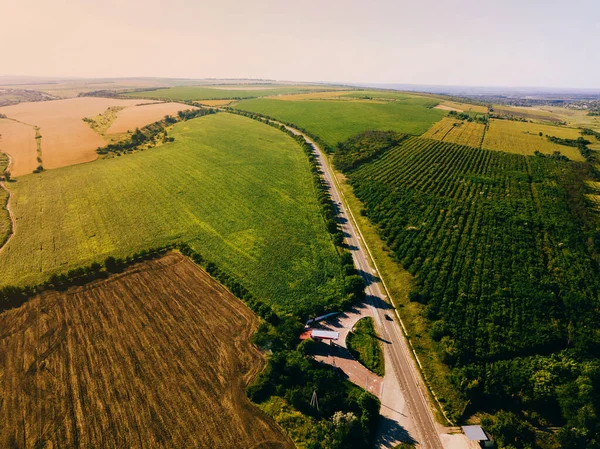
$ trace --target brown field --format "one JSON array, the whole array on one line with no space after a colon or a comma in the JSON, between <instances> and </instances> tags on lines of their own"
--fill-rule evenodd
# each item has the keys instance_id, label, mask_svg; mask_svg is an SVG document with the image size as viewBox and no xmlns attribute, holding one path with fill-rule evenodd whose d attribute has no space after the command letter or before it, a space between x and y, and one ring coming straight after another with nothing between
<instances>
[{"instance_id":1,"label":"brown field","mask_svg":"<svg viewBox=\"0 0 600 449\"><path fill-rule=\"evenodd\" d=\"M139 78L104 80L89 80L85 79L77 80L66 80L54 81L39 79L20 79L20 77L0 77L0 89L18 89L41 92L59 98L73 98L82 93L101 90L122 90L138 88L152 88L167 87L171 85L163 80L155 79L157 80Z\"/></svg>"},{"instance_id":2,"label":"brown field","mask_svg":"<svg viewBox=\"0 0 600 449\"><path fill-rule=\"evenodd\" d=\"M202 100L195 102L196 104L201 105L213 107L216 107L225 106L231 103L236 100L226 99L222 99L224 100Z\"/></svg>"},{"instance_id":3,"label":"brown field","mask_svg":"<svg viewBox=\"0 0 600 449\"><path fill-rule=\"evenodd\" d=\"M446 117L434 124L422 137L446 142L450 142L469 146L477 148L481 147L481 143L483 139L485 131L485 125L480 123L456 120L448 117Z\"/></svg>"},{"instance_id":4,"label":"brown field","mask_svg":"<svg viewBox=\"0 0 600 449\"><path fill-rule=\"evenodd\" d=\"M33 127L12 120L4 119L0 119L0 151L10 155L12 162L10 170L12 176L18 176L31 173L36 169L39 164L37 160L37 147L35 138L36 133Z\"/></svg>"},{"instance_id":5,"label":"brown field","mask_svg":"<svg viewBox=\"0 0 600 449\"><path fill-rule=\"evenodd\" d=\"M558 115L536 108L498 105L494 105L493 108L494 109L493 113L515 118L520 118L532 121L553 124L551 123L557 124L563 121Z\"/></svg>"},{"instance_id":6,"label":"brown field","mask_svg":"<svg viewBox=\"0 0 600 449\"><path fill-rule=\"evenodd\" d=\"M570 159L577 161L581 161L585 160L581 155L577 148L557 144L548 141L545 135L549 135L562 138L575 139L581 136L580 131L576 129L543 124L504 120L491 119L483 141L482 148L496 150L527 155L534 155L536 150L549 155L555 151L559 151ZM542 132L543 136L539 136L539 132Z\"/></svg>"},{"instance_id":7,"label":"brown field","mask_svg":"<svg viewBox=\"0 0 600 449\"><path fill-rule=\"evenodd\" d=\"M247 448L274 449L293 448L291 441L272 420L249 402L245 394L246 384L264 367L264 359L248 341L258 322L246 306L187 258L174 253L154 261L137 264L119 275L62 293L50 292L33 299L20 308L0 314L0 448Z\"/></svg>"},{"instance_id":8,"label":"brown field","mask_svg":"<svg viewBox=\"0 0 600 449\"><path fill-rule=\"evenodd\" d=\"M108 129L107 134L113 134L124 133L130 131L134 132L136 128L141 128L151 123L161 120L167 115L176 115L180 110L195 109L195 107L179 103L172 102L170 103L156 103L125 108L117 113L116 119Z\"/></svg>"},{"instance_id":9,"label":"brown field","mask_svg":"<svg viewBox=\"0 0 600 449\"><path fill-rule=\"evenodd\" d=\"M144 100L129 100L89 97L80 97L71 99L30 103L24 103L0 108L0 113L24 123L40 127L42 156L44 168L49 169L95 160L97 156L95 151L98 147L106 145L104 139L90 128L82 119L102 113L111 106L134 106L138 104L148 102Z\"/></svg>"}]
</instances>

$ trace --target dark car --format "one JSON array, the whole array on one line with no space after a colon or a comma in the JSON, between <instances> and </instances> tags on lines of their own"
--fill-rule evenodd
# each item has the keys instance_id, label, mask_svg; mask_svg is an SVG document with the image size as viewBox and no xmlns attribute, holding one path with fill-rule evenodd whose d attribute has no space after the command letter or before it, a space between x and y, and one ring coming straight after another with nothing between
<instances>
[{"instance_id":1,"label":"dark car","mask_svg":"<svg viewBox=\"0 0 600 449\"><path fill-rule=\"evenodd\" d=\"M385 319L389 321L393 321L393 318L391 317L387 314L385 314Z\"/></svg>"}]
</instances>

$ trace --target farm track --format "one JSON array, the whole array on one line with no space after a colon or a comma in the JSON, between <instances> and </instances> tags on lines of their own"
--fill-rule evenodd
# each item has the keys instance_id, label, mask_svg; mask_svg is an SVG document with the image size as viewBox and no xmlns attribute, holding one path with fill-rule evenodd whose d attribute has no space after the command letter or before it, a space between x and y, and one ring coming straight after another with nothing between
<instances>
[{"instance_id":1,"label":"farm track","mask_svg":"<svg viewBox=\"0 0 600 449\"><path fill-rule=\"evenodd\" d=\"M402 429L420 447L430 449L443 449L437 425L435 421L424 382L412 356L411 350L400 326L394 321L387 318L393 307L388 302L380 280L376 275L377 271L373 266L372 259L352 214L342 201L342 197L333 172L322 149L310 138L295 128L284 125L289 131L301 136L312 146L322 171L322 175L327 184L338 215L338 221L345 235L345 242L352 255L357 269L367 285L366 290L367 304L371 309L379 336L390 343L385 344L386 366L390 368L387 374L393 373L401 390L408 412L409 424L412 429ZM398 423L407 421L407 419L397 418ZM275 120L271 123L283 124ZM396 310L397 319L401 322ZM385 432L386 428L379 430ZM413 429L415 434L410 434Z\"/></svg>"},{"instance_id":2,"label":"farm track","mask_svg":"<svg viewBox=\"0 0 600 449\"><path fill-rule=\"evenodd\" d=\"M6 239L0 246L0 253L1 253L14 235L16 230L16 219L14 214L10 206L11 201L12 197L12 193L10 189L6 185L6 181L0 182L0 187L6 191L8 196L5 207L8 212L11 224L10 227L10 231ZM12 164L12 160L10 155L5 153L8 158L8 162L7 171L10 171Z\"/></svg>"}]
</instances>

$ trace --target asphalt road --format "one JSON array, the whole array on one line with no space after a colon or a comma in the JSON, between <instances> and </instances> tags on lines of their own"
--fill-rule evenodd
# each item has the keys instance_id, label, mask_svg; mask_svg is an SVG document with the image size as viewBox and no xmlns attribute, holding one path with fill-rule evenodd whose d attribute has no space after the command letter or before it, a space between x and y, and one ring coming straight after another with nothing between
<instances>
[{"instance_id":1,"label":"asphalt road","mask_svg":"<svg viewBox=\"0 0 600 449\"><path fill-rule=\"evenodd\" d=\"M353 219L351 214L342 201L341 195L332 170L329 165L324 153L310 138L293 128L285 126L295 134L302 135L312 146L321 166L324 179L329 185L332 199L338 211L338 220L345 235L345 241L352 254L356 268L364 279L367 285L366 289L367 299L373 311L377 329L380 337L388 342L384 347L393 366L393 371L397 376L407 407L410 418L412 418L416 435L411 435L417 444L424 448L433 449L443 449L439 434L438 427L434 419L431 407L426 395L421 375L417 368L406 340L398 322L394 318L394 311L388 303L360 233Z\"/></svg>"}]
</instances>

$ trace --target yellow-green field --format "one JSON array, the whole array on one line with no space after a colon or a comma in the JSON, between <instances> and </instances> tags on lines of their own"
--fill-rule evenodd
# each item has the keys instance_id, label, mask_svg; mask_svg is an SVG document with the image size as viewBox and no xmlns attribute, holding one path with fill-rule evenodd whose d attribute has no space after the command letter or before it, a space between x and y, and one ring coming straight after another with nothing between
<instances>
[{"instance_id":1,"label":"yellow-green field","mask_svg":"<svg viewBox=\"0 0 600 449\"><path fill-rule=\"evenodd\" d=\"M123 257L141 250L178 242L185 242L233 275L257 296L286 310L303 311L330 302L331 297L339 294L340 260L321 214L307 157L293 139L276 129L238 115L220 113L176 124L170 134L176 141L155 148L129 155L24 176L10 186L14 196L11 205L17 220L16 233L0 255L0 284L34 284L45 280L52 275L113 256Z\"/></svg>"},{"instance_id":2,"label":"yellow-green field","mask_svg":"<svg viewBox=\"0 0 600 449\"><path fill-rule=\"evenodd\" d=\"M431 125L445 116L446 112L432 108L438 103L427 98L402 94L395 94L396 100L387 102L373 101L308 100L300 101L280 101L270 98L251 99L242 101L235 105L237 109L266 115L282 121L292 123L303 128L322 139L325 143L333 147L338 143L366 130L391 130L411 134L419 135L426 131ZM360 99L366 92L357 92L358 97L344 95L344 97ZM383 92L382 94L391 95L391 93Z\"/></svg>"},{"instance_id":3,"label":"yellow-green field","mask_svg":"<svg viewBox=\"0 0 600 449\"><path fill-rule=\"evenodd\" d=\"M200 86L180 86L162 89L134 92L126 94L131 97L142 98L150 98L179 101L194 100L209 100L253 98L285 94L304 93L313 91L336 90L337 88L329 86L317 85L287 85L267 84L263 85L251 84L245 85L222 85Z\"/></svg>"},{"instance_id":4,"label":"yellow-green field","mask_svg":"<svg viewBox=\"0 0 600 449\"><path fill-rule=\"evenodd\" d=\"M482 148L526 155L534 155L536 151L547 154L551 154L555 151L559 151L571 160L580 161L584 160L577 148L557 144L548 141L546 135L569 139L576 139L581 136L580 131L576 129L543 124L504 120L499 120L491 119L483 141ZM542 136L538 135L541 131Z\"/></svg>"},{"instance_id":5,"label":"yellow-green field","mask_svg":"<svg viewBox=\"0 0 600 449\"><path fill-rule=\"evenodd\" d=\"M195 102L196 104L205 106L216 107L220 107L229 105L233 100L229 99L226 99L222 100L202 100Z\"/></svg>"},{"instance_id":6,"label":"yellow-green field","mask_svg":"<svg viewBox=\"0 0 600 449\"><path fill-rule=\"evenodd\" d=\"M596 130L600 130L600 117L594 116L587 116L588 112L584 110L578 110L555 106L522 107L498 105L493 105L494 113L512 117L521 118L538 122L553 124L563 123L570 127L583 128L590 128Z\"/></svg>"},{"instance_id":7,"label":"yellow-green field","mask_svg":"<svg viewBox=\"0 0 600 449\"><path fill-rule=\"evenodd\" d=\"M485 129L485 125L481 123L456 120L450 117L446 117L432 126L422 137L447 142L456 143L478 148L480 147L484 136Z\"/></svg>"},{"instance_id":8,"label":"yellow-green field","mask_svg":"<svg viewBox=\"0 0 600 449\"><path fill-rule=\"evenodd\" d=\"M280 95L273 98L280 100L290 101L301 100L307 100L330 99L334 98L339 99L345 94L353 93L350 91L343 90L339 91L317 92L296 94L284 95Z\"/></svg>"},{"instance_id":9,"label":"yellow-green field","mask_svg":"<svg viewBox=\"0 0 600 449\"><path fill-rule=\"evenodd\" d=\"M592 205L596 210L600 211L600 182L596 181L587 181L586 183L589 190L589 193L585 195Z\"/></svg>"},{"instance_id":10,"label":"yellow-green field","mask_svg":"<svg viewBox=\"0 0 600 449\"><path fill-rule=\"evenodd\" d=\"M8 238L10 234L11 230L11 221L9 213L7 209L8 192L4 187L4 182L0 187L0 247L2 247ZM8 157L4 153L0 152L0 177L3 177L4 172L8 165Z\"/></svg>"},{"instance_id":11,"label":"yellow-green field","mask_svg":"<svg viewBox=\"0 0 600 449\"><path fill-rule=\"evenodd\" d=\"M582 127L594 129L600 132L600 117L596 116L587 116L588 112L583 110L577 110L551 106L540 106L539 109L545 112L548 112L552 114L562 121L567 123L567 125L575 127Z\"/></svg>"}]
</instances>

